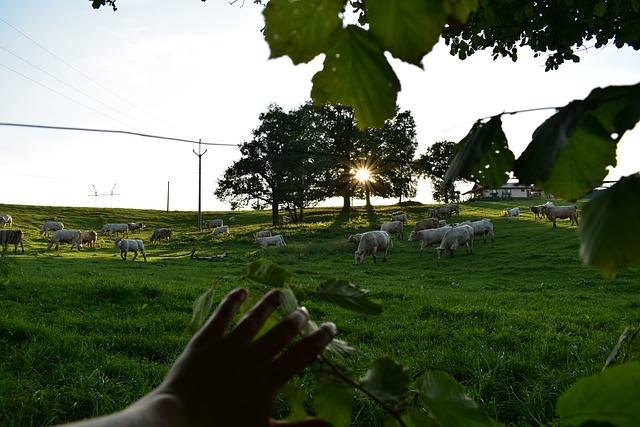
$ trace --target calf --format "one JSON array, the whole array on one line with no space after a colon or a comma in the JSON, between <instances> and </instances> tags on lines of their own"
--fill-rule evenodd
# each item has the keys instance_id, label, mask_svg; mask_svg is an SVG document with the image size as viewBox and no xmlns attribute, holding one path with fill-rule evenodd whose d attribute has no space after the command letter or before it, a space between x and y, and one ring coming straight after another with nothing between
<instances>
[{"instance_id":1,"label":"calf","mask_svg":"<svg viewBox=\"0 0 640 427\"><path fill-rule=\"evenodd\" d=\"M385 231L390 234L397 234L399 240L404 238L403 229L403 225L402 221L396 220L395 220L382 224L382 225L380 229L381 230Z\"/></svg>"},{"instance_id":2,"label":"calf","mask_svg":"<svg viewBox=\"0 0 640 427\"><path fill-rule=\"evenodd\" d=\"M510 222L511 221L513 217L517 217L519 221L520 217L520 211L518 207L514 207L516 208L505 209L506 214L509 218Z\"/></svg>"}]
</instances>

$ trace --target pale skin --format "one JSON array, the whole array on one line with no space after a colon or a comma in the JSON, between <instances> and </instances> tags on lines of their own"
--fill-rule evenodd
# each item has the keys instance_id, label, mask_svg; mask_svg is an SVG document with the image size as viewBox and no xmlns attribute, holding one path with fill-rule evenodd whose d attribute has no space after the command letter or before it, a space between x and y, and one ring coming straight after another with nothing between
<instances>
[{"instance_id":1,"label":"pale skin","mask_svg":"<svg viewBox=\"0 0 640 427\"><path fill-rule=\"evenodd\" d=\"M271 419L272 407L278 391L288 380L314 361L336 334L335 324L322 324L318 330L285 349L304 327L309 319L306 309L301 308L288 315L269 331L255 340L256 335L269 316L279 306L279 291L272 291L266 294L238 323L232 330L226 333L231 321L247 297L247 290L240 288L229 293L219 305L204 327L193 337L172 367L164 380L155 390L122 411L106 416L73 423L69 427L149 426L196 427L212 426L239 427L285 426L292 427L329 427L330 423L317 419L309 419L297 422L278 421Z\"/></svg>"}]
</instances>

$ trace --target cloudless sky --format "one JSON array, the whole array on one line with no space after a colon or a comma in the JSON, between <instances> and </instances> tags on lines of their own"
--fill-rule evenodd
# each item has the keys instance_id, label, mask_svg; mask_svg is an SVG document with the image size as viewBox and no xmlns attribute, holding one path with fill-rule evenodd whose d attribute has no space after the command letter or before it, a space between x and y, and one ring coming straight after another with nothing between
<instances>
[{"instance_id":1,"label":"cloudless sky","mask_svg":"<svg viewBox=\"0 0 640 427\"><path fill-rule=\"evenodd\" d=\"M236 146L251 139L251 131L259 125L258 116L273 102L288 110L309 101L312 75L323 67L321 57L306 65L294 66L288 58L269 59L269 49L260 31L263 26L262 8L249 0L234 2L213 0L199 1L118 0L117 13L108 8L93 10L89 1L65 0L0 0L0 122L125 131L223 145L202 145L202 209L206 211L230 209L213 195L217 180L240 154ZM0 126L0 203L63 206L88 206L166 209L168 194L170 210L198 210L198 144L117 134ZM628 48L619 50L612 46L582 51L580 64L566 63L557 71L544 72L544 57L537 58L522 49L516 64L505 58L493 61L486 51L462 61L450 56L443 42L423 59L424 69L391 60L403 86L397 102L402 110L411 110L418 129L419 156L435 141L463 139L476 120L502 112L562 106L573 100L586 97L594 87L637 83L640 79L640 53ZM535 128L554 111L549 110L503 117L505 130L516 157L525 149ZM610 173L610 180L638 172L640 133L637 128L624 137L618 149L618 167ZM421 181L416 201L432 202L427 181ZM390 205L397 200L376 201Z\"/></svg>"}]
</instances>

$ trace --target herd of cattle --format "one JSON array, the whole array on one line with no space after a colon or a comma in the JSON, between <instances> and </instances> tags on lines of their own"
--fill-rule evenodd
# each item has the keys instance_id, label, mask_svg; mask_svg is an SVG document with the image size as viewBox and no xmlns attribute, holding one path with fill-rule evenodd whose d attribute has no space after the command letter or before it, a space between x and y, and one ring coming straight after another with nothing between
<instances>
[{"instance_id":1,"label":"herd of cattle","mask_svg":"<svg viewBox=\"0 0 640 427\"><path fill-rule=\"evenodd\" d=\"M422 219L417 222L407 240L420 243L420 256L426 247L434 248L438 245L437 251L438 259L442 259L447 252L454 258L456 248L464 245L468 254L473 253L473 242L475 236L483 236L483 244L490 238L494 243L494 236L493 223L491 219L484 218L480 220L448 224L445 218L450 218L454 212L459 217L460 208L458 204L450 204L427 210L429 218ZM407 224L407 215L403 213L393 214L391 221L384 223L379 230L374 230L349 236L346 242L357 244L357 248L355 252L355 264L360 266L365 256L372 256L374 263L377 263L376 253L383 253L382 263L386 261L389 249L393 246L391 235L395 234L399 240L404 238L403 226ZM536 205L529 207L536 219L547 217L556 228L556 219L570 219L572 225L578 225L577 207L573 205L569 206L555 206L551 201L541 205ZM519 207L505 209L505 213L509 220L516 218L520 219L520 212Z\"/></svg>"},{"instance_id":2,"label":"herd of cattle","mask_svg":"<svg viewBox=\"0 0 640 427\"><path fill-rule=\"evenodd\" d=\"M447 223L447 218L451 218L453 214L460 217L460 208L458 204L447 204L428 210L428 217L417 221L408 238L409 242L417 242L420 246L420 256L426 247L430 247L440 260L447 252L454 258L457 247L465 246L467 253L473 253L474 236L483 236L483 244L489 238L494 241L493 221L485 218L479 220L454 223ZM382 252L385 263L389 249L393 246L391 236L396 235L398 239L404 239L404 227L408 222L407 213L398 213L393 215L391 220L383 224L379 230L373 230L349 236L346 242L356 244L355 259L356 265L361 265L365 256L372 256L374 263L377 263L377 254ZM139 251L146 262L146 253L142 239L129 239L129 234L140 233L145 227L142 222L104 224L99 233L113 238L114 243L120 250L121 259L126 260L128 252L132 252L134 261ZM79 250L85 246L95 249L98 233L92 230L85 231L65 229L63 223L58 221L47 221L41 226L40 235L51 235L46 249L58 248L60 242L67 242ZM529 206L536 219L547 217L556 228L556 219L570 219L572 225L578 225L577 206L555 206L551 201L541 205ZM21 230L6 229L12 227L13 219L9 214L0 214L0 243L4 252L11 243L15 253L19 244L24 254L23 235ZM270 246L282 247L286 245L281 234L272 235L271 230L259 230L254 237L254 243L264 249ZM213 229L212 236L229 235L229 225L224 225L222 219L204 220L204 225L209 229ZM168 228L159 228L154 230L150 238L151 243L172 238L172 230ZM510 221L514 218L520 219L520 208L515 207L504 210ZM286 226L292 220L284 215L283 222ZM228 219L233 221L233 216Z\"/></svg>"}]
</instances>

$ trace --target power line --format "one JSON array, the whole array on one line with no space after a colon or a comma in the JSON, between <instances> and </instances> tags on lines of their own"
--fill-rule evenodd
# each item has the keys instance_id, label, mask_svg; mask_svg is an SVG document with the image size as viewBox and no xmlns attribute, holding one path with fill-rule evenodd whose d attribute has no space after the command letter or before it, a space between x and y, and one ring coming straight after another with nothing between
<instances>
[{"instance_id":1,"label":"power line","mask_svg":"<svg viewBox=\"0 0 640 427\"><path fill-rule=\"evenodd\" d=\"M1 45L0 44L0 48L17 58L43 73L49 76L59 82L92 100L129 119L135 122L139 122L139 121L116 109L110 106L96 98L69 84L25 59ZM144 123L141 123L142 125L147 126L153 129L158 130ZM6 69L10 67L5 66ZM10 70L19 73L14 70ZM40 84L43 86L47 86Z\"/></svg>"},{"instance_id":2,"label":"power line","mask_svg":"<svg viewBox=\"0 0 640 427\"><path fill-rule=\"evenodd\" d=\"M0 126L20 127L31 128L56 130L79 131L87 132L108 133L122 134L158 139L168 140L182 142L212 146L226 146L239 148L239 144L209 143L199 141L177 138L161 136L121 130L97 129L90 128L68 127L45 125L28 124L12 123L0 122Z\"/></svg>"},{"instance_id":3,"label":"power line","mask_svg":"<svg viewBox=\"0 0 640 427\"><path fill-rule=\"evenodd\" d=\"M73 99L33 79L7 66L3 64L0 64L3 67L19 75L24 78L33 82L48 90L73 102L81 106L119 123L126 126L130 126L128 124L121 121L116 118L104 113L97 110L79 101Z\"/></svg>"},{"instance_id":4,"label":"power line","mask_svg":"<svg viewBox=\"0 0 640 427\"><path fill-rule=\"evenodd\" d=\"M104 86L100 83L76 68L63 59L59 57L36 41L7 22L7 21L0 17L0 21L4 22L8 26L21 35L39 47L50 55L90 81L107 92L144 114L163 124L173 127L164 121L143 110L119 95Z\"/></svg>"}]
</instances>

